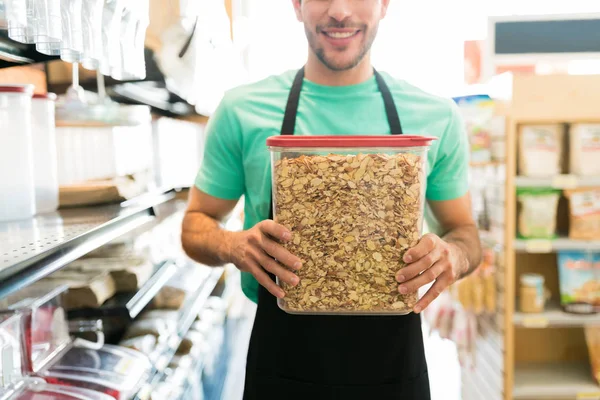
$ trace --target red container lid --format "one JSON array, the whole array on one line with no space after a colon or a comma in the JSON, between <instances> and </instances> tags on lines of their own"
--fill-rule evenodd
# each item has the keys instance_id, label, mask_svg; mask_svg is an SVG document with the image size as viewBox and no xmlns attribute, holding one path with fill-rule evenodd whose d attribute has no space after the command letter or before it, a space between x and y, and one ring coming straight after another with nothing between
<instances>
[{"instance_id":1,"label":"red container lid","mask_svg":"<svg viewBox=\"0 0 600 400\"><path fill-rule=\"evenodd\" d=\"M23 84L25 85L0 85L0 93L19 93L26 94L31 96L33 93L34 87L35 86L27 84Z\"/></svg>"},{"instance_id":2,"label":"red container lid","mask_svg":"<svg viewBox=\"0 0 600 400\"><path fill-rule=\"evenodd\" d=\"M43 94L39 93L37 93L33 95L33 99L42 99L47 100L54 101L57 99L57 95L54 93L47 93Z\"/></svg>"},{"instance_id":3,"label":"red container lid","mask_svg":"<svg viewBox=\"0 0 600 400\"><path fill-rule=\"evenodd\" d=\"M435 137L413 135L394 135L372 136L312 136L290 135L281 135L269 137L266 142L267 146L278 147L295 147L318 148L378 148L376 147L386 148L424 147L430 146L432 141L438 139Z\"/></svg>"}]
</instances>

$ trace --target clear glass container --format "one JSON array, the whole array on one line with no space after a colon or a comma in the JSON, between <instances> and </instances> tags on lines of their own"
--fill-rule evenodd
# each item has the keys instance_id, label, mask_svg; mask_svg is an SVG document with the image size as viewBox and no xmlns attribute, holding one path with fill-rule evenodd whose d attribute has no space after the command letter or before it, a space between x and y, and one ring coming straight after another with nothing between
<instances>
[{"instance_id":1,"label":"clear glass container","mask_svg":"<svg viewBox=\"0 0 600 400\"><path fill-rule=\"evenodd\" d=\"M37 282L0 300L0 315L5 315L16 312L22 313L24 321L24 345L25 361L24 370L30 372L36 372L40 370L69 345L71 341L67 326L67 319L61 301L61 296L69 287L62 285L53 285L41 282Z\"/></svg>"},{"instance_id":2,"label":"clear glass container","mask_svg":"<svg viewBox=\"0 0 600 400\"><path fill-rule=\"evenodd\" d=\"M36 50L47 55L56 56L60 55L60 51L62 38L62 26L61 17L60 0L36 0L34 11L35 11L37 21L36 38Z\"/></svg>"},{"instance_id":3,"label":"clear glass container","mask_svg":"<svg viewBox=\"0 0 600 400\"><path fill-rule=\"evenodd\" d=\"M116 346L106 345L99 350L82 347L73 347L60 359L41 374L44 379L51 383L78 387L95 390L112 396L117 400L124 400L132 398L148 378L152 366L145 355L137 351Z\"/></svg>"},{"instance_id":4,"label":"clear glass container","mask_svg":"<svg viewBox=\"0 0 600 400\"><path fill-rule=\"evenodd\" d=\"M62 43L60 56L63 61L73 63L80 63L83 57L83 43L82 20L82 0L61 0L62 32Z\"/></svg>"},{"instance_id":5,"label":"clear glass container","mask_svg":"<svg viewBox=\"0 0 600 400\"><path fill-rule=\"evenodd\" d=\"M31 128L31 104L33 92L33 85L0 85L0 123L2 127L0 131L0 221L24 220L32 217L35 213L35 200L33 174L33 162Z\"/></svg>"},{"instance_id":6,"label":"clear glass container","mask_svg":"<svg viewBox=\"0 0 600 400\"><path fill-rule=\"evenodd\" d=\"M57 210L59 203L59 192L55 124L55 105L56 95L52 93L46 94L37 94L33 96L32 105L32 130L34 162L34 179L36 203L36 211L38 214L43 213L53 212Z\"/></svg>"},{"instance_id":7,"label":"clear glass container","mask_svg":"<svg viewBox=\"0 0 600 400\"><path fill-rule=\"evenodd\" d=\"M403 254L420 240L423 225L427 156L432 137L400 135L374 136L273 136L266 141L271 153L274 220L292 231L293 240L283 245L304 262L297 274L301 282L295 287L276 280L286 294L283 299L278 299L279 307L288 313L299 314L347 314L400 315L410 313L418 299L418 293L400 294L395 276L406 265L402 262Z\"/></svg>"},{"instance_id":8,"label":"clear glass container","mask_svg":"<svg viewBox=\"0 0 600 400\"><path fill-rule=\"evenodd\" d=\"M104 0L83 0L82 9L83 52L82 66L87 69L91 70L95 70L99 68L102 57L102 15L104 4Z\"/></svg>"}]
</instances>

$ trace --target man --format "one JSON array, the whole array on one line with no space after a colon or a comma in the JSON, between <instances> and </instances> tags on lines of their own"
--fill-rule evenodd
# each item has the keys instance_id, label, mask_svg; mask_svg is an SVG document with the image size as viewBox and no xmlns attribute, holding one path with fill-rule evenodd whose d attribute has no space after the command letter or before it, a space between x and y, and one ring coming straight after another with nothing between
<instances>
[{"instance_id":1,"label":"man","mask_svg":"<svg viewBox=\"0 0 600 400\"><path fill-rule=\"evenodd\" d=\"M428 400L430 395L419 313L447 287L473 270L479 264L480 248L477 230L471 216L467 179L468 157L467 139L455 105L450 101L427 94L405 82L374 71L370 61L370 49L377 32L379 22L385 15L390 0L292 0L298 20L304 24L310 52L305 67L229 91L208 124L204 161L191 192L182 232L183 246L189 256L207 265L235 264L242 272L242 286L246 295L258 304L246 366L245 399L376 399ZM281 243L291 240L294 234L271 220L271 195L270 160L265 141L270 136L283 134L376 135L404 133L437 136L428 156L427 200L429 225L437 234L427 234L404 257L405 266L396 276L400 293L409 293L433 282L432 286L409 315L392 317L298 316L288 314L277 308L276 299L286 295L273 280L273 275L294 286L300 281L294 272L302 268L300 259L284 249ZM228 233L218 224L234 207L243 194L245 201L245 231Z\"/></svg>"}]
</instances>

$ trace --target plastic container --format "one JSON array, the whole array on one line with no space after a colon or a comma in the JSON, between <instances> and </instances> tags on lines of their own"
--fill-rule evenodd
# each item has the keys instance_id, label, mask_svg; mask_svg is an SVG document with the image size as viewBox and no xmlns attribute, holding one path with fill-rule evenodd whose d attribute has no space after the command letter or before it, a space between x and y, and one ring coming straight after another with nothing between
<instances>
[{"instance_id":1,"label":"plastic container","mask_svg":"<svg viewBox=\"0 0 600 400\"><path fill-rule=\"evenodd\" d=\"M0 300L0 312L4 315L11 313L18 312L23 315L25 329L24 334L24 370L28 372L36 372L40 370L69 345L71 341L67 327L67 319L61 303L61 296L69 287L62 285L50 285L46 283L38 282L12 294Z\"/></svg>"},{"instance_id":2,"label":"plastic container","mask_svg":"<svg viewBox=\"0 0 600 400\"><path fill-rule=\"evenodd\" d=\"M31 131L31 100L33 92L33 85L20 85L4 86L0 85L0 143L0 221L21 220L31 218L35 213L35 200L33 174L33 161Z\"/></svg>"},{"instance_id":3,"label":"plastic container","mask_svg":"<svg viewBox=\"0 0 600 400\"><path fill-rule=\"evenodd\" d=\"M288 313L331 314L370 314L393 315L410 313L418 298L418 293L400 295L395 275L405 266L401 260L406 250L418 243L422 233L426 179L427 153L431 142L436 138L404 135L388 136L280 136L268 138L267 145L271 151L272 165L273 207L275 220L292 231L293 239L286 247L305 262L298 272L300 283L295 287L277 281L287 295L278 301L279 307Z\"/></svg>"},{"instance_id":4,"label":"plastic container","mask_svg":"<svg viewBox=\"0 0 600 400\"><path fill-rule=\"evenodd\" d=\"M577 314L591 314L600 312L600 253L595 253L579 251L562 251L558 253L558 265L561 306L565 312Z\"/></svg>"},{"instance_id":5,"label":"plastic container","mask_svg":"<svg viewBox=\"0 0 600 400\"><path fill-rule=\"evenodd\" d=\"M32 102L32 128L34 171L34 178L36 205L36 213L42 213L53 212L57 210L59 203L59 192L55 124L55 105L56 95L52 93L42 95L34 94Z\"/></svg>"},{"instance_id":6,"label":"plastic container","mask_svg":"<svg viewBox=\"0 0 600 400\"><path fill-rule=\"evenodd\" d=\"M95 390L113 397L117 400L124 400L132 398L139 390L149 376L151 365L147 357L140 352L116 346L106 345L99 350L82 347L73 347L59 360L42 373L40 375L47 381L51 383Z\"/></svg>"},{"instance_id":7,"label":"plastic container","mask_svg":"<svg viewBox=\"0 0 600 400\"><path fill-rule=\"evenodd\" d=\"M108 395L99 392L81 388L58 385L51 385L39 380L35 381L27 381L24 387L8 399L11 400L114 400L114 398Z\"/></svg>"},{"instance_id":8,"label":"plastic container","mask_svg":"<svg viewBox=\"0 0 600 400\"><path fill-rule=\"evenodd\" d=\"M104 0L83 0L82 9L83 46L83 53L82 66L87 69L91 70L95 70L99 68L102 57L102 15L104 4Z\"/></svg>"},{"instance_id":9,"label":"plastic container","mask_svg":"<svg viewBox=\"0 0 600 400\"><path fill-rule=\"evenodd\" d=\"M0 361L0 398L4 398L19 385L23 378L21 341L23 336L23 325L20 316L15 314L2 314L0 317L0 352L1 356Z\"/></svg>"}]
</instances>

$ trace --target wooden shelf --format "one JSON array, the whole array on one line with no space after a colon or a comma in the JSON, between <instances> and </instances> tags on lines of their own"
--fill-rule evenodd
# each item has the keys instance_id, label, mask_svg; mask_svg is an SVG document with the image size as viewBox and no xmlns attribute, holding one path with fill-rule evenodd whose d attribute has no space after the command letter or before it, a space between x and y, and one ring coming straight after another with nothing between
<instances>
[{"instance_id":1,"label":"wooden shelf","mask_svg":"<svg viewBox=\"0 0 600 400\"><path fill-rule=\"evenodd\" d=\"M589 366L585 363L567 364L536 365L517 365L515 369L515 382L513 394L515 400L564 400L568 399L577 400L584 400L600 399L600 387L593 379Z\"/></svg>"},{"instance_id":2,"label":"wooden shelf","mask_svg":"<svg viewBox=\"0 0 600 400\"><path fill-rule=\"evenodd\" d=\"M562 311L558 303L551 303L543 313L535 314L527 314L517 311L514 313L513 322L516 327L529 328L546 328L567 327L600 326L600 314L586 315L571 314Z\"/></svg>"},{"instance_id":3,"label":"wooden shelf","mask_svg":"<svg viewBox=\"0 0 600 400\"><path fill-rule=\"evenodd\" d=\"M514 246L515 251L539 254L550 253L563 250L590 251L600 251L600 241L596 241L574 240L566 238L559 238L555 239L515 239Z\"/></svg>"},{"instance_id":4,"label":"wooden shelf","mask_svg":"<svg viewBox=\"0 0 600 400\"><path fill-rule=\"evenodd\" d=\"M591 187L600 186L600 176L595 176L591 177L571 175L558 175L551 177L535 178L531 177L519 176L515 177L515 183L517 187L544 188L567 189L582 187Z\"/></svg>"}]
</instances>

